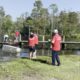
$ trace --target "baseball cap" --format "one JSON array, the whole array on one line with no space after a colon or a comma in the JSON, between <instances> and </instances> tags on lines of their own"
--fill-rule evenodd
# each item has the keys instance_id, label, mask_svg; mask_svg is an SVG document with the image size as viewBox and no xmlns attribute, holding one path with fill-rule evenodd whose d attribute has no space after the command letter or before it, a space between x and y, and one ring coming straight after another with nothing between
<instances>
[{"instance_id":1,"label":"baseball cap","mask_svg":"<svg viewBox=\"0 0 80 80\"><path fill-rule=\"evenodd\" d=\"M33 32L29 33L32 35L33 35Z\"/></svg>"},{"instance_id":2,"label":"baseball cap","mask_svg":"<svg viewBox=\"0 0 80 80\"><path fill-rule=\"evenodd\" d=\"M58 33L58 30L56 29L55 28L53 32L55 33Z\"/></svg>"}]
</instances>

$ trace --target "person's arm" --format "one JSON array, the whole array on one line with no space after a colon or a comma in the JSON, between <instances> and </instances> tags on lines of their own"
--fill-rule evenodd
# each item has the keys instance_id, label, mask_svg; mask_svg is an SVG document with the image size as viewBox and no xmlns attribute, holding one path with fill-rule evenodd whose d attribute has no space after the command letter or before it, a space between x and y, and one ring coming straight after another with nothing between
<instances>
[{"instance_id":1,"label":"person's arm","mask_svg":"<svg viewBox=\"0 0 80 80\"><path fill-rule=\"evenodd\" d=\"M50 45L50 49L52 49L52 45Z\"/></svg>"},{"instance_id":2,"label":"person's arm","mask_svg":"<svg viewBox=\"0 0 80 80\"><path fill-rule=\"evenodd\" d=\"M55 40L55 37L53 37L51 41L51 44L54 44Z\"/></svg>"}]
</instances>

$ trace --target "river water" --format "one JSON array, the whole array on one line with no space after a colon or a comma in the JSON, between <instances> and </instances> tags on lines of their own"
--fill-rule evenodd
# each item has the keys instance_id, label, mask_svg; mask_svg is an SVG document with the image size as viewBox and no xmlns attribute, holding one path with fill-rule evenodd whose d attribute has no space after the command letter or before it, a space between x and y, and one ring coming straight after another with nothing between
<instances>
[{"instance_id":1,"label":"river water","mask_svg":"<svg viewBox=\"0 0 80 80\"><path fill-rule=\"evenodd\" d=\"M17 54L15 52L14 54L12 53L7 52L3 52L1 48L0 49L0 61L7 61L17 58ZM63 50L59 53L62 55L80 55L80 50ZM38 50L37 51L37 56L51 56L51 50L47 50L42 49ZM20 52L21 55L19 56L24 56L24 57L28 55L29 55L29 53L28 49L23 49L21 53Z\"/></svg>"}]
</instances>

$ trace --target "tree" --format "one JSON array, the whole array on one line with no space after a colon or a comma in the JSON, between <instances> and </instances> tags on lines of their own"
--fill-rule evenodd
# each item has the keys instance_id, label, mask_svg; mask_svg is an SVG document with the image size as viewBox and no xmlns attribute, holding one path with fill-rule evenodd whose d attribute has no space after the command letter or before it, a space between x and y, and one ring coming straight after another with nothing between
<instances>
[{"instance_id":1,"label":"tree","mask_svg":"<svg viewBox=\"0 0 80 80\"><path fill-rule=\"evenodd\" d=\"M78 14L75 12L71 12L61 11L60 15L59 16L59 25L62 32L62 34L65 40L73 40L71 38L73 37L70 37L77 33L78 25L79 25Z\"/></svg>"},{"instance_id":2,"label":"tree","mask_svg":"<svg viewBox=\"0 0 80 80\"><path fill-rule=\"evenodd\" d=\"M6 15L4 18L2 26L3 26L2 29L3 32L5 33L9 33L10 34L13 23L10 15Z\"/></svg>"},{"instance_id":3,"label":"tree","mask_svg":"<svg viewBox=\"0 0 80 80\"><path fill-rule=\"evenodd\" d=\"M50 7L52 10L53 14L57 13L58 9L58 8L56 4L51 4Z\"/></svg>"},{"instance_id":4,"label":"tree","mask_svg":"<svg viewBox=\"0 0 80 80\"><path fill-rule=\"evenodd\" d=\"M43 4L42 4L41 0L36 0L34 4L34 8L32 10L31 16L33 19L34 26L36 30L39 30L39 34L44 34L45 34L46 31L44 30L48 27L46 26L49 26L49 16L48 9L47 8L43 8ZM43 32L44 32L44 33L43 33Z\"/></svg>"},{"instance_id":5,"label":"tree","mask_svg":"<svg viewBox=\"0 0 80 80\"><path fill-rule=\"evenodd\" d=\"M51 4L50 7L52 9L51 22L51 34L52 36L52 32L55 27L56 29L55 24L55 14L57 13L58 9L58 8L56 4Z\"/></svg>"},{"instance_id":6,"label":"tree","mask_svg":"<svg viewBox=\"0 0 80 80\"><path fill-rule=\"evenodd\" d=\"M40 10L41 9L43 5L41 1L42 0L36 0L34 4L34 7L38 9L36 10Z\"/></svg>"},{"instance_id":7,"label":"tree","mask_svg":"<svg viewBox=\"0 0 80 80\"><path fill-rule=\"evenodd\" d=\"M78 32L76 30L77 29L77 26L79 22L79 20L78 20L78 14L76 12L70 12L68 13L69 18L68 18L69 26L70 26L70 30L71 32L69 33L74 34L75 32ZM72 29L73 29L73 30ZM72 31L71 30L72 30Z\"/></svg>"},{"instance_id":8,"label":"tree","mask_svg":"<svg viewBox=\"0 0 80 80\"><path fill-rule=\"evenodd\" d=\"M1 5L0 8L0 34L4 33L3 32L2 29L3 25L2 27L3 21L3 17L4 19L5 13L4 9Z\"/></svg>"}]
</instances>

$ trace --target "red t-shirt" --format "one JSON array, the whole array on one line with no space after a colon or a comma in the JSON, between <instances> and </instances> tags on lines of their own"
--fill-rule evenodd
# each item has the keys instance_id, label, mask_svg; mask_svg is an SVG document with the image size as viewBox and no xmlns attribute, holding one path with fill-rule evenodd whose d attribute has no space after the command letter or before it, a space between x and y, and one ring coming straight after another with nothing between
<instances>
[{"instance_id":1,"label":"red t-shirt","mask_svg":"<svg viewBox=\"0 0 80 80\"><path fill-rule=\"evenodd\" d=\"M19 36L20 33L17 31L15 33L16 38L18 36Z\"/></svg>"},{"instance_id":2,"label":"red t-shirt","mask_svg":"<svg viewBox=\"0 0 80 80\"><path fill-rule=\"evenodd\" d=\"M60 51L61 47L61 36L59 34L55 34L52 39L52 50L56 51Z\"/></svg>"},{"instance_id":3,"label":"red t-shirt","mask_svg":"<svg viewBox=\"0 0 80 80\"><path fill-rule=\"evenodd\" d=\"M34 38L29 38L29 46L34 47L35 45L35 38L33 37Z\"/></svg>"},{"instance_id":4,"label":"red t-shirt","mask_svg":"<svg viewBox=\"0 0 80 80\"><path fill-rule=\"evenodd\" d=\"M35 39L35 44L38 44L38 37L35 33L34 35Z\"/></svg>"}]
</instances>

